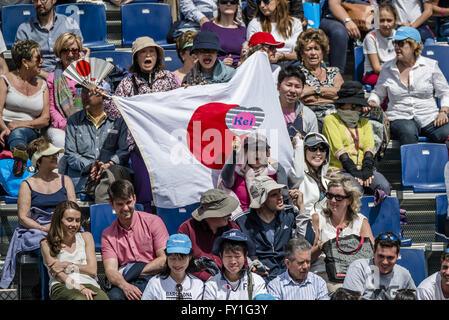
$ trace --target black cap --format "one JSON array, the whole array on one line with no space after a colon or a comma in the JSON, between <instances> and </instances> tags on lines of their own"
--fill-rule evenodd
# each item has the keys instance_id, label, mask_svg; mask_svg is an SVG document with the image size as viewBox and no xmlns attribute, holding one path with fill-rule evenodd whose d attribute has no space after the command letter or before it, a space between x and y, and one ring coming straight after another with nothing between
<instances>
[{"instance_id":1,"label":"black cap","mask_svg":"<svg viewBox=\"0 0 449 320\"><path fill-rule=\"evenodd\" d=\"M363 85L357 81L345 81L338 92L338 99L333 102L336 104L352 104L365 106L369 106L367 99L365 97L365 93L363 89Z\"/></svg>"},{"instance_id":2,"label":"black cap","mask_svg":"<svg viewBox=\"0 0 449 320\"><path fill-rule=\"evenodd\" d=\"M201 31L194 37L193 44L191 51L192 52L199 49L207 49L216 50L221 55L225 55L226 53L221 49L220 45L220 41L218 37L214 32L206 30L207 31Z\"/></svg>"}]
</instances>

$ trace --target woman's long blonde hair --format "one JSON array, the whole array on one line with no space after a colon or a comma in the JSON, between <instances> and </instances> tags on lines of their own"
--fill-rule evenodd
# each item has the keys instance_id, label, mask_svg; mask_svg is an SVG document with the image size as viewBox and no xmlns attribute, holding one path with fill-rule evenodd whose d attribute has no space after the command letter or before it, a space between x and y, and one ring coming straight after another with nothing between
<instances>
[{"instance_id":1,"label":"woman's long blonde hair","mask_svg":"<svg viewBox=\"0 0 449 320\"><path fill-rule=\"evenodd\" d=\"M277 1L276 11L274 12L275 16L276 28L279 33L286 39L290 37L293 31L293 18L289 14L289 3L285 0L270 0L273 1ZM265 16L260 10L259 5L257 9L256 15L260 20L263 32L267 32L271 33L271 24L270 17Z\"/></svg>"},{"instance_id":2,"label":"woman's long blonde hair","mask_svg":"<svg viewBox=\"0 0 449 320\"><path fill-rule=\"evenodd\" d=\"M56 207L54 212L52 216L51 222L50 229L45 239L47 240L50 250L51 256L56 257L60 252L62 247L62 243L64 238L64 233L61 221L63 217L66 210L69 209L73 209L77 211L81 212L81 210L77 203L69 200L67 200L59 203Z\"/></svg>"}]
</instances>

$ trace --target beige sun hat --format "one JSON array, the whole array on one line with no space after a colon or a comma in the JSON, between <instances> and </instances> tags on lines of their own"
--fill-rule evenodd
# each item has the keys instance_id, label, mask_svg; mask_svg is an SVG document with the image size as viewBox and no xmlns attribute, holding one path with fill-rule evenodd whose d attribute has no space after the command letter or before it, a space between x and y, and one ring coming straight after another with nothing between
<instances>
[{"instance_id":1,"label":"beige sun hat","mask_svg":"<svg viewBox=\"0 0 449 320\"><path fill-rule=\"evenodd\" d=\"M267 176L256 176L250 186L250 191L252 199L250 204L250 208L257 209L261 207L263 203L267 200L269 192L273 190L281 189L287 186L283 184L279 184L274 180Z\"/></svg>"},{"instance_id":2,"label":"beige sun hat","mask_svg":"<svg viewBox=\"0 0 449 320\"><path fill-rule=\"evenodd\" d=\"M147 36L137 38L133 43L132 46L132 60L134 65L134 57L137 52L144 48L149 47L155 47L158 52L158 58L160 57L161 61L165 60L164 59L164 49L155 42L154 39Z\"/></svg>"},{"instance_id":3,"label":"beige sun hat","mask_svg":"<svg viewBox=\"0 0 449 320\"><path fill-rule=\"evenodd\" d=\"M218 189L212 189L203 193L200 200L200 207L193 212L192 216L195 220L200 221L206 218L219 218L231 215L234 210L240 205L239 201L234 197L227 194L223 191Z\"/></svg>"},{"instance_id":4,"label":"beige sun hat","mask_svg":"<svg viewBox=\"0 0 449 320\"><path fill-rule=\"evenodd\" d=\"M37 161L43 156L48 156L53 155L59 153L64 153L65 151L65 149L61 148L59 148L50 143L49 142L49 147L46 149L40 152L35 152L32 156L31 161L34 166L36 166Z\"/></svg>"}]
</instances>

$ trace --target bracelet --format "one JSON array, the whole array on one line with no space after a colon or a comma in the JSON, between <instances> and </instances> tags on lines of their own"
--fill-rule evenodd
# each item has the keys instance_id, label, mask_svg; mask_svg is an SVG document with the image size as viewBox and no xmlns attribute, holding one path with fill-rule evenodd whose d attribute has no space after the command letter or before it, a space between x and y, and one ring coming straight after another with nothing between
<instances>
[{"instance_id":1,"label":"bracelet","mask_svg":"<svg viewBox=\"0 0 449 320\"><path fill-rule=\"evenodd\" d=\"M79 291L81 292L88 287L84 287Z\"/></svg>"},{"instance_id":2,"label":"bracelet","mask_svg":"<svg viewBox=\"0 0 449 320\"><path fill-rule=\"evenodd\" d=\"M443 9L442 7L441 9L441 16L442 18L444 14Z\"/></svg>"}]
</instances>

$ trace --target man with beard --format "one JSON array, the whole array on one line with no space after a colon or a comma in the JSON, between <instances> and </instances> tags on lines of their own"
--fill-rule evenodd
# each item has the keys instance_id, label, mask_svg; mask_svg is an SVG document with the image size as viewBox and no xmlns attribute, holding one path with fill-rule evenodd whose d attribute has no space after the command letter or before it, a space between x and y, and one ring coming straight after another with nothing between
<instances>
[{"instance_id":1,"label":"man with beard","mask_svg":"<svg viewBox=\"0 0 449 320\"><path fill-rule=\"evenodd\" d=\"M33 4L36 11L36 16L25 22L20 25L16 33L15 42L22 40L31 39L39 43L41 47L41 55L44 60L42 70L40 75L45 78L47 77L50 72L54 70L57 61L57 57L54 53L54 46L57 39L60 35L66 32L74 33L82 38L82 35L78 23L73 19L64 15L55 13L54 7L57 1L58 0L33 0Z\"/></svg>"}]
</instances>

